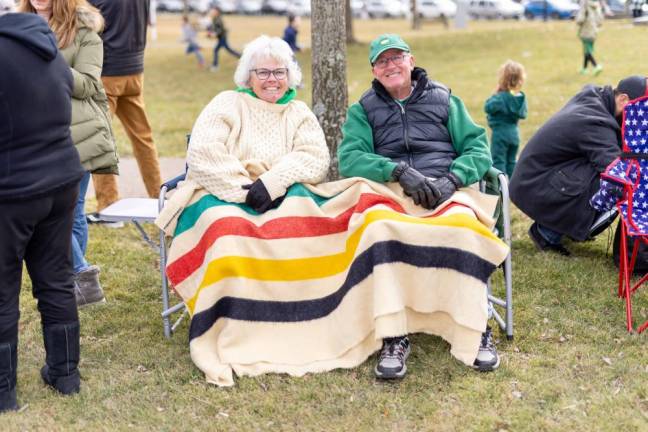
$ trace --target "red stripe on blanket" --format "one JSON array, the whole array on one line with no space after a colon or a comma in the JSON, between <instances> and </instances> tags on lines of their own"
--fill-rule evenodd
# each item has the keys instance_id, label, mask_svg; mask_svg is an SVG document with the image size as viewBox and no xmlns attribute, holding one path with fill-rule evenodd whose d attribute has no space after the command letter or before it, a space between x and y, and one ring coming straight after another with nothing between
<instances>
[{"instance_id":1,"label":"red stripe on blanket","mask_svg":"<svg viewBox=\"0 0 648 432\"><path fill-rule=\"evenodd\" d=\"M283 217L268 221L259 227L249 220L242 217L225 217L217 219L209 226L196 246L172 263L168 264L166 270L168 278L173 285L179 285L202 265L207 251L219 238L231 235L269 240L278 239L313 237L339 233L348 229L348 223L353 213L360 213L376 205L384 205L399 213L405 213L404 209L397 203L390 199L376 194L362 194L357 204L335 217ZM461 204L452 203L432 216L436 218L455 206L467 207Z\"/></svg>"}]
</instances>

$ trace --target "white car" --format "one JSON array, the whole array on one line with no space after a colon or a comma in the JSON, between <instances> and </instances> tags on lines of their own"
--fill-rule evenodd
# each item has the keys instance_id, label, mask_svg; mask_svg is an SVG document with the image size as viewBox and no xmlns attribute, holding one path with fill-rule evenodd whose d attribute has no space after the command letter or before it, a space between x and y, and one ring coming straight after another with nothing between
<instances>
[{"instance_id":1,"label":"white car","mask_svg":"<svg viewBox=\"0 0 648 432\"><path fill-rule=\"evenodd\" d=\"M311 4L310 0L292 0L288 6L287 13L297 16L311 16Z\"/></svg>"},{"instance_id":2,"label":"white car","mask_svg":"<svg viewBox=\"0 0 648 432\"><path fill-rule=\"evenodd\" d=\"M263 2L262 0L241 0L238 7L238 12L245 14L260 14L262 10Z\"/></svg>"},{"instance_id":3,"label":"white car","mask_svg":"<svg viewBox=\"0 0 648 432\"><path fill-rule=\"evenodd\" d=\"M157 10L165 12L184 12L184 4L182 0L158 0L157 5Z\"/></svg>"},{"instance_id":4,"label":"white car","mask_svg":"<svg viewBox=\"0 0 648 432\"><path fill-rule=\"evenodd\" d=\"M443 17L448 17L450 18L455 16L457 11L457 6L452 0L417 0L416 6L419 17L427 19L433 19Z\"/></svg>"},{"instance_id":5,"label":"white car","mask_svg":"<svg viewBox=\"0 0 648 432\"><path fill-rule=\"evenodd\" d=\"M409 10L407 2L403 2L399 0L366 0L366 9L370 17L375 18L402 18L407 16Z\"/></svg>"},{"instance_id":6,"label":"white car","mask_svg":"<svg viewBox=\"0 0 648 432\"><path fill-rule=\"evenodd\" d=\"M262 11L265 13L280 14L280 15L285 14L287 10L289 5L287 0L265 0L262 7Z\"/></svg>"},{"instance_id":7,"label":"white car","mask_svg":"<svg viewBox=\"0 0 648 432\"><path fill-rule=\"evenodd\" d=\"M473 18L502 19L512 18L515 19L521 19L524 14L524 6L511 0L471 0L469 4L468 11L469 15Z\"/></svg>"},{"instance_id":8,"label":"white car","mask_svg":"<svg viewBox=\"0 0 648 432\"><path fill-rule=\"evenodd\" d=\"M212 5L217 6L219 7L222 13L229 14L236 13L238 4L237 0L219 0L212 2Z\"/></svg>"}]
</instances>

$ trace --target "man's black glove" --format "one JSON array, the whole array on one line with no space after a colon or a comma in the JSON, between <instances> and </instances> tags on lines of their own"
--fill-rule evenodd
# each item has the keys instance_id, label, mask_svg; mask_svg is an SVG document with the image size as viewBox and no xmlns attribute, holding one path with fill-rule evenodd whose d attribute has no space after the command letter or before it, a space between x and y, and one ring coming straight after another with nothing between
<instances>
[{"instance_id":1,"label":"man's black glove","mask_svg":"<svg viewBox=\"0 0 648 432\"><path fill-rule=\"evenodd\" d=\"M411 167L405 162L400 162L392 173L392 177L400 183L406 195L411 197L416 205L420 205L426 209L430 209L434 207L434 203L438 201L439 195L434 192L427 180L429 180L415 169Z\"/></svg>"},{"instance_id":2,"label":"man's black glove","mask_svg":"<svg viewBox=\"0 0 648 432\"><path fill-rule=\"evenodd\" d=\"M283 196L273 201L272 200L269 193L261 179L257 179L256 181L250 184L241 186L248 191L245 202L246 204L259 213L263 213L271 208L278 206L283 201Z\"/></svg>"},{"instance_id":3,"label":"man's black glove","mask_svg":"<svg viewBox=\"0 0 648 432\"><path fill-rule=\"evenodd\" d=\"M432 203L432 208L436 207L450 198L458 188L462 187L462 183L453 173L449 173L434 180L430 179L427 179L427 183L433 191L434 195L438 197L436 202Z\"/></svg>"}]
</instances>

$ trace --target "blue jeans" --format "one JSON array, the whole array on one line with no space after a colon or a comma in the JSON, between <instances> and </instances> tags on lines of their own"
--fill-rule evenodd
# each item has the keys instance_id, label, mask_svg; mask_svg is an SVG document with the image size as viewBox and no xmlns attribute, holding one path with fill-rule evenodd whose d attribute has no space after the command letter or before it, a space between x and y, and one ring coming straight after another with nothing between
<instances>
[{"instance_id":1,"label":"blue jeans","mask_svg":"<svg viewBox=\"0 0 648 432\"><path fill-rule=\"evenodd\" d=\"M90 173L86 172L82 178L79 187L79 194L76 206L74 210L74 217L72 229L72 240L71 244L73 267L74 273L78 273L90 266L85 259L85 254L87 246L88 236L88 228L84 210L85 198L90 178Z\"/></svg>"},{"instance_id":2,"label":"blue jeans","mask_svg":"<svg viewBox=\"0 0 648 432\"><path fill-rule=\"evenodd\" d=\"M218 53L221 48L225 48L229 53L238 58L242 55L230 47L227 41L227 36L221 36L218 41L214 48L213 66L218 66Z\"/></svg>"},{"instance_id":3,"label":"blue jeans","mask_svg":"<svg viewBox=\"0 0 648 432\"><path fill-rule=\"evenodd\" d=\"M563 234L559 233L548 228L536 222L538 231L545 240L551 244L556 245L561 244Z\"/></svg>"}]
</instances>

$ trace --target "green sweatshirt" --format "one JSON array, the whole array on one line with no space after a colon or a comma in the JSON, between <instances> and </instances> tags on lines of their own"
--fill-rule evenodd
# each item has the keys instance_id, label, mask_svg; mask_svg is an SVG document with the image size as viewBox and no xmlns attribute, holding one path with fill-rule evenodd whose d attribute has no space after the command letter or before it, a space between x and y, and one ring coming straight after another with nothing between
<instances>
[{"instance_id":1,"label":"green sweatshirt","mask_svg":"<svg viewBox=\"0 0 648 432\"><path fill-rule=\"evenodd\" d=\"M393 181L391 175L397 164L390 159L375 153L374 149L373 132L363 108L358 102L349 107L346 121L342 128L343 136L337 152L340 175L347 177L362 177L379 182L386 182ZM447 127L455 150L458 156L450 166L450 171L460 179L465 186L479 181L492 165L488 140L485 129L474 123L463 103L458 97L450 94L449 109L449 117Z\"/></svg>"}]
</instances>

